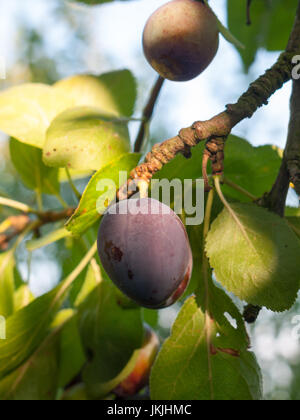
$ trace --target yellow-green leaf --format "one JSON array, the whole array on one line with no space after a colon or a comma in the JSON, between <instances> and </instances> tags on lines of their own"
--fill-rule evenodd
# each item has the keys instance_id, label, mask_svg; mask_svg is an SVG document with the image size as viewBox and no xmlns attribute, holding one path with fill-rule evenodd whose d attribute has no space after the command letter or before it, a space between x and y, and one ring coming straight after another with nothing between
<instances>
[{"instance_id":1,"label":"yellow-green leaf","mask_svg":"<svg viewBox=\"0 0 300 420\"><path fill-rule=\"evenodd\" d=\"M45 165L56 167L65 167L72 169L83 171L94 170L99 170L120 155L130 151L130 143L127 122L121 120L109 118L101 113L97 108L85 107L80 107L68 110L58 116L52 123L47 133L43 156Z\"/></svg>"}]
</instances>

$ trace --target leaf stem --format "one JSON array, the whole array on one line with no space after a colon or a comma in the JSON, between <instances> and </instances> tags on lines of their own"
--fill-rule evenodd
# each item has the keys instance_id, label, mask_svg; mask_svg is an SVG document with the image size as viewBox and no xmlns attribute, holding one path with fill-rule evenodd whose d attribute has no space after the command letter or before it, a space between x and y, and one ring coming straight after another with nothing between
<instances>
[{"instance_id":1,"label":"leaf stem","mask_svg":"<svg viewBox=\"0 0 300 420\"><path fill-rule=\"evenodd\" d=\"M300 237L300 229L299 229L290 222L288 220L288 224L295 233Z\"/></svg>"},{"instance_id":2,"label":"leaf stem","mask_svg":"<svg viewBox=\"0 0 300 420\"><path fill-rule=\"evenodd\" d=\"M230 43L234 45L236 48L245 49L245 47L229 30L229 29L224 26L212 9L209 5L207 0L203 0L204 2L210 9L215 16L217 20L218 24L218 27L220 32L224 38L226 40Z\"/></svg>"},{"instance_id":3,"label":"leaf stem","mask_svg":"<svg viewBox=\"0 0 300 420\"><path fill-rule=\"evenodd\" d=\"M76 197L80 202L81 199L81 195L77 189L72 179L69 169L66 167L65 169L67 176L69 184Z\"/></svg>"},{"instance_id":4,"label":"leaf stem","mask_svg":"<svg viewBox=\"0 0 300 420\"><path fill-rule=\"evenodd\" d=\"M209 231L211 217L213 201L214 199L214 191L213 189L209 192L208 196L205 213L204 223L203 232L203 238L205 242L206 238L206 237Z\"/></svg>"},{"instance_id":5,"label":"leaf stem","mask_svg":"<svg viewBox=\"0 0 300 420\"><path fill-rule=\"evenodd\" d=\"M34 221L30 223L18 237L11 250L12 252L16 252L15 251L20 244L30 232L36 229L40 224L40 222L38 221Z\"/></svg>"},{"instance_id":6,"label":"leaf stem","mask_svg":"<svg viewBox=\"0 0 300 420\"><path fill-rule=\"evenodd\" d=\"M206 253L205 248L206 238L209 231L213 201L214 199L214 191L212 188L209 192L206 206L203 230L203 274L205 290L205 330L207 351L208 365L208 370L210 389L211 399L214 400L214 392L212 380L212 370L211 357L212 335L212 320L209 309L209 262Z\"/></svg>"},{"instance_id":7,"label":"leaf stem","mask_svg":"<svg viewBox=\"0 0 300 420\"><path fill-rule=\"evenodd\" d=\"M237 225L240 229L246 240L252 248L256 251L251 242L243 225L235 212L227 201L222 192L220 184L220 176L214 176L215 187L220 199L229 213L236 223Z\"/></svg>"},{"instance_id":8,"label":"leaf stem","mask_svg":"<svg viewBox=\"0 0 300 420\"><path fill-rule=\"evenodd\" d=\"M0 205L2 205L8 207L13 208L25 213L31 213L35 214L38 212L26 204L17 201L2 197L0 197Z\"/></svg>"},{"instance_id":9,"label":"leaf stem","mask_svg":"<svg viewBox=\"0 0 300 420\"><path fill-rule=\"evenodd\" d=\"M213 201L214 197L214 190L212 189L209 193L206 206L204 222L203 231L203 266L202 266L204 282L205 290L205 310L206 314L208 314L209 304L209 262L205 250L206 238L209 231Z\"/></svg>"},{"instance_id":10,"label":"leaf stem","mask_svg":"<svg viewBox=\"0 0 300 420\"><path fill-rule=\"evenodd\" d=\"M228 178L224 177L223 180L224 183L230 187L241 193L253 201L257 201L259 198L255 196L248 191L242 187L229 180Z\"/></svg>"},{"instance_id":11,"label":"leaf stem","mask_svg":"<svg viewBox=\"0 0 300 420\"><path fill-rule=\"evenodd\" d=\"M68 205L64 200L59 193L53 186L49 181L47 184L47 186L52 193L57 199L59 201L63 208L67 209L68 207Z\"/></svg>"},{"instance_id":12,"label":"leaf stem","mask_svg":"<svg viewBox=\"0 0 300 420\"><path fill-rule=\"evenodd\" d=\"M69 207L65 200L64 200L58 192L56 192L55 195L57 199L65 210L66 209Z\"/></svg>"},{"instance_id":13,"label":"leaf stem","mask_svg":"<svg viewBox=\"0 0 300 420\"><path fill-rule=\"evenodd\" d=\"M37 205L39 212L42 212L43 211L43 207L42 194L40 189L38 188L36 191L36 195Z\"/></svg>"},{"instance_id":14,"label":"leaf stem","mask_svg":"<svg viewBox=\"0 0 300 420\"><path fill-rule=\"evenodd\" d=\"M31 222L31 220L28 216L26 221L22 220L19 222L14 221L15 225L13 231L10 233L0 235L0 248L1 245L9 242L17 236L21 235L28 229L33 231L41 227L46 224L53 223L63 220L70 217L75 209L70 208L65 210L57 212L51 211L39 213L38 211L35 211L36 216L38 216L38 220ZM45 239L45 237L34 241L30 241L30 244L41 243L48 237L53 234L49 234ZM25 217L21 215L19 216L15 216L14 219L23 218ZM63 231L67 232L66 230Z\"/></svg>"}]
</instances>

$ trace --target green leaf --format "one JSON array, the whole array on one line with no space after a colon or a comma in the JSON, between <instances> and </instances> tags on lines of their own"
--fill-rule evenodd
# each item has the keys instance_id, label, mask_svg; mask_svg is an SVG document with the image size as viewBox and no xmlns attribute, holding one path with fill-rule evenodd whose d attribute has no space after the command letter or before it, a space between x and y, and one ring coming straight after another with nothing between
<instances>
[{"instance_id":1,"label":"green leaf","mask_svg":"<svg viewBox=\"0 0 300 420\"><path fill-rule=\"evenodd\" d=\"M133 353L131 357L120 373L115 377L111 380L95 384L90 384L88 383L86 391L87 391L87 395L91 396L91 397L96 399L103 398L109 394L113 390L124 380L131 374L135 367L138 360L139 355L140 351L139 349L133 351Z\"/></svg>"},{"instance_id":2,"label":"green leaf","mask_svg":"<svg viewBox=\"0 0 300 420\"><path fill-rule=\"evenodd\" d=\"M80 289L76 297L74 304L77 307L81 305L90 294L97 286L102 280L102 276L100 268L96 262L94 261L89 265L87 273L81 288Z\"/></svg>"},{"instance_id":3,"label":"green leaf","mask_svg":"<svg viewBox=\"0 0 300 420\"><path fill-rule=\"evenodd\" d=\"M103 280L90 294L87 299L83 302L79 308L80 330L83 344L86 350L91 354L92 358L90 362L83 371L83 378L90 395L99 398L103 397L117 385L116 382L120 381L120 375L126 377L130 372L126 367L134 355L134 352L141 347L143 338L143 328L141 316L141 311L138 309L129 309L123 310L118 304L115 296L114 287L109 281Z\"/></svg>"},{"instance_id":4,"label":"green leaf","mask_svg":"<svg viewBox=\"0 0 300 420\"><path fill-rule=\"evenodd\" d=\"M86 389L86 387L84 383L79 383L67 389L63 394L60 399L60 400L67 401L84 401L88 400Z\"/></svg>"},{"instance_id":5,"label":"green leaf","mask_svg":"<svg viewBox=\"0 0 300 420\"><path fill-rule=\"evenodd\" d=\"M217 320L213 312L209 317L197 306L195 298L191 297L184 304L172 329L171 337L166 340L153 367L150 383L152 400L256 400L262 398L261 383L261 374L254 355L245 348L246 343L242 339L242 348L236 347L240 340L231 340L231 335L226 336L227 326L224 331L224 322L228 322L224 317L217 314ZM228 312L232 312L232 303ZM227 310L226 305L221 308Z\"/></svg>"},{"instance_id":6,"label":"green leaf","mask_svg":"<svg viewBox=\"0 0 300 420\"><path fill-rule=\"evenodd\" d=\"M62 92L46 85L40 84L26 84L11 88L0 93L0 129L10 136L15 138L24 143L37 147L42 148L45 140L45 134L52 120L60 113L67 108L73 106L72 100Z\"/></svg>"},{"instance_id":7,"label":"green leaf","mask_svg":"<svg viewBox=\"0 0 300 420\"><path fill-rule=\"evenodd\" d=\"M40 346L34 354L22 365L0 381L0 396L1 400L54 400L56 395L58 370L57 361L55 356L57 351L59 337L56 335L50 335L48 340L45 340L44 345Z\"/></svg>"},{"instance_id":8,"label":"green leaf","mask_svg":"<svg viewBox=\"0 0 300 420\"><path fill-rule=\"evenodd\" d=\"M227 290L234 293L241 299L253 304L266 307L274 311L283 311L289 309L295 302L299 286L299 265L298 260L300 253L300 242L285 220L274 214L255 205L239 203L241 204L231 204L233 215L226 208L213 223L207 238L206 251L217 278Z\"/></svg>"},{"instance_id":9,"label":"green leaf","mask_svg":"<svg viewBox=\"0 0 300 420\"><path fill-rule=\"evenodd\" d=\"M58 116L52 123L47 132L43 155L44 163L49 166L56 167L67 167L70 169L83 171L92 170L98 170L122 154L130 151L130 143L127 122L122 120L108 118L99 112L98 108L86 107L80 107L67 110Z\"/></svg>"},{"instance_id":10,"label":"green leaf","mask_svg":"<svg viewBox=\"0 0 300 420\"><path fill-rule=\"evenodd\" d=\"M140 158L140 154L125 154L96 173L90 181L84 192L81 200L79 206L65 227L74 234L81 234L98 221L116 195L116 190L126 181L130 171L136 166ZM126 173L120 181L120 172L126 172Z\"/></svg>"},{"instance_id":11,"label":"green leaf","mask_svg":"<svg viewBox=\"0 0 300 420\"><path fill-rule=\"evenodd\" d=\"M265 48L269 51L280 51L285 49L287 44L292 27L295 19L298 2L297 0L273 0L272 4L273 8L269 22L268 32L266 38L265 44ZM277 29L280 28L280 31Z\"/></svg>"},{"instance_id":12,"label":"green leaf","mask_svg":"<svg viewBox=\"0 0 300 420\"><path fill-rule=\"evenodd\" d=\"M297 4L297 0L253 0L251 6L251 25L246 25L246 6L245 2L238 2L235 0L227 0L228 20L228 24L230 31L247 47L243 50L239 50L246 72L254 61L259 48L263 48L273 51L280 51L285 49L294 20Z\"/></svg>"},{"instance_id":13,"label":"green leaf","mask_svg":"<svg viewBox=\"0 0 300 420\"><path fill-rule=\"evenodd\" d=\"M59 254L61 259L61 263L62 267L63 277L67 277L78 265L83 258L87 251L86 245L82 238L76 236L72 236L69 231L67 232L71 235L64 241L59 243ZM73 307L76 300L77 296L84 284L87 274L87 270L83 270L79 276L77 277L72 286L69 293L68 299L72 307Z\"/></svg>"},{"instance_id":14,"label":"green leaf","mask_svg":"<svg viewBox=\"0 0 300 420\"><path fill-rule=\"evenodd\" d=\"M82 345L79 333L77 316L73 316L71 320L66 324L62 330L60 335L59 352L59 365L58 386L63 389L66 386L78 375L86 361L85 354ZM63 311L64 312L75 313L71 310Z\"/></svg>"},{"instance_id":15,"label":"green leaf","mask_svg":"<svg viewBox=\"0 0 300 420\"><path fill-rule=\"evenodd\" d=\"M300 217L286 217L288 224L296 234L300 239Z\"/></svg>"},{"instance_id":16,"label":"green leaf","mask_svg":"<svg viewBox=\"0 0 300 420\"><path fill-rule=\"evenodd\" d=\"M296 208L297 207L286 207L285 211L285 215L288 217L300 217L300 207Z\"/></svg>"},{"instance_id":17,"label":"green leaf","mask_svg":"<svg viewBox=\"0 0 300 420\"><path fill-rule=\"evenodd\" d=\"M1 254L0 255L0 316L9 317L14 311L14 257L12 252L6 252Z\"/></svg>"},{"instance_id":18,"label":"green leaf","mask_svg":"<svg viewBox=\"0 0 300 420\"><path fill-rule=\"evenodd\" d=\"M135 79L131 72L127 70L120 70L103 74L99 76L87 75L77 75L57 82L54 87L72 98L77 107L84 106L97 107L101 113L110 114L116 116L125 116L129 117L133 114L137 93L137 88Z\"/></svg>"},{"instance_id":19,"label":"green leaf","mask_svg":"<svg viewBox=\"0 0 300 420\"><path fill-rule=\"evenodd\" d=\"M30 146L20 142L17 140L12 138L10 141L10 151L11 159L23 182L28 188L48 194L55 194L59 192L58 171L59 170L45 166L42 160L42 151L38 148Z\"/></svg>"},{"instance_id":20,"label":"green leaf","mask_svg":"<svg viewBox=\"0 0 300 420\"><path fill-rule=\"evenodd\" d=\"M211 280L206 280L204 275L203 281L201 282L197 291L197 301L204 314L206 309L218 326L218 330L219 336L214 339L213 342L214 346L218 348L231 348L237 350L248 350L250 342L245 324L240 312L231 299L221 287L220 285L216 284Z\"/></svg>"},{"instance_id":21,"label":"green leaf","mask_svg":"<svg viewBox=\"0 0 300 420\"><path fill-rule=\"evenodd\" d=\"M250 26L246 24L246 2L236 2L236 0L227 0L228 26L231 32L245 45L245 49L242 50L238 50L242 58L245 70L247 71L255 59L257 51L262 42L265 37L266 28L263 23L265 19L265 10L264 1L252 0L251 11L252 24Z\"/></svg>"},{"instance_id":22,"label":"green leaf","mask_svg":"<svg viewBox=\"0 0 300 420\"><path fill-rule=\"evenodd\" d=\"M32 353L45 338L50 327L52 321L59 308L62 303L61 297L59 293L61 285L59 287L35 300L30 304L8 318L6 323L7 339L0 342L0 378L6 375L17 367L32 354Z\"/></svg>"},{"instance_id":23,"label":"green leaf","mask_svg":"<svg viewBox=\"0 0 300 420\"><path fill-rule=\"evenodd\" d=\"M71 310L64 310L59 313L51 326L51 331L45 339L26 362L17 369L0 381L0 400L55 400L57 389L58 386L76 375L82 366L84 359L82 353L78 355L78 348L80 352L80 342L78 342L78 330L76 335L76 323L75 312ZM71 336L73 332L75 336Z\"/></svg>"},{"instance_id":24,"label":"green leaf","mask_svg":"<svg viewBox=\"0 0 300 420\"><path fill-rule=\"evenodd\" d=\"M142 308L143 321L152 328L155 329L157 329L159 321L159 311L145 308Z\"/></svg>"},{"instance_id":25,"label":"green leaf","mask_svg":"<svg viewBox=\"0 0 300 420\"><path fill-rule=\"evenodd\" d=\"M269 145L254 147L247 141L241 138L231 135L226 142L225 157L224 165L226 178L243 188L257 197L261 197L266 192L270 191L278 173L281 163L281 158L278 149L274 146ZM234 199L241 201L250 201L247 197L224 184L223 190L226 195Z\"/></svg>"},{"instance_id":26,"label":"green leaf","mask_svg":"<svg viewBox=\"0 0 300 420\"><path fill-rule=\"evenodd\" d=\"M14 293L14 311L16 312L20 310L31 303L34 299L34 298L27 284L23 284L18 287L18 288Z\"/></svg>"},{"instance_id":27,"label":"green leaf","mask_svg":"<svg viewBox=\"0 0 300 420\"><path fill-rule=\"evenodd\" d=\"M67 294L74 281L89 262L96 250L95 244L86 255L76 269L61 283L54 289L48 293L36 299L28 305L8 318L6 324L7 339L0 342L0 378L4 377L23 363L36 349L46 337L52 322L66 297Z\"/></svg>"},{"instance_id":28,"label":"green leaf","mask_svg":"<svg viewBox=\"0 0 300 420\"><path fill-rule=\"evenodd\" d=\"M173 179L179 179L183 181L186 179L196 179L202 177L202 167L201 162L204 149L204 144L203 142L191 149L192 155L191 159L187 159L180 154L179 154L171 161L167 164L158 172L154 175L153 179L167 179L171 181Z\"/></svg>"},{"instance_id":29,"label":"green leaf","mask_svg":"<svg viewBox=\"0 0 300 420\"><path fill-rule=\"evenodd\" d=\"M57 83L53 86L42 84L26 84L8 89L0 93L0 130L22 142L42 149L45 141L46 132L53 120L66 109L82 106L96 107L100 109L100 113L129 116L133 113L137 90L135 80L131 73L127 70L121 70L97 76L83 75L70 78Z\"/></svg>"},{"instance_id":30,"label":"green leaf","mask_svg":"<svg viewBox=\"0 0 300 420\"><path fill-rule=\"evenodd\" d=\"M194 225L185 226L187 231L193 255L193 270L191 279L188 287L184 295L184 298L191 295L196 290L203 279L203 272L202 268L204 247L203 246L203 224L194 226ZM223 209L224 206L218 196L215 193L211 214L211 222L213 222ZM205 198L205 207L206 205L208 195L206 193Z\"/></svg>"}]
</instances>

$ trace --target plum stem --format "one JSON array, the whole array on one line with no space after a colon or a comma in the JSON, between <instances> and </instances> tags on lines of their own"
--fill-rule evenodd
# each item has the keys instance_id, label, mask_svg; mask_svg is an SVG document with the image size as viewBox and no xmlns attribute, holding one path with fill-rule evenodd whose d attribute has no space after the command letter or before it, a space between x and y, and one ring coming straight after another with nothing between
<instances>
[{"instance_id":1,"label":"plum stem","mask_svg":"<svg viewBox=\"0 0 300 420\"><path fill-rule=\"evenodd\" d=\"M234 45L236 48L245 49L245 47L229 30L229 29L224 26L215 13L208 3L208 1L207 0L203 0L203 2L212 12L217 20L218 26L219 31L224 38L226 40L230 43Z\"/></svg>"},{"instance_id":2,"label":"plum stem","mask_svg":"<svg viewBox=\"0 0 300 420\"><path fill-rule=\"evenodd\" d=\"M8 207L13 208L22 212L27 213L36 213L38 212L29 206L23 203L3 197L0 197L0 205L2 205Z\"/></svg>"},{"instance_id":3,"label":"plum stem","mask_svg":"<svg viewBox=\"0 0 300 420\"><path fill-rule=\"evenodd\" d=\"M72 190L76 197L80 202L81 199L81 195L77 189L72 179L72 177L68 168L66 167L65 169L69 184Z\"/></svg>"},{"instance_id":4,"label":"plum stem","mask_svg":"<svg viewBox=\"0 0 300 420\"><path fill-rule=\"evenodd\" d=\"M149 185L146 181L142 180L140 180L137 184L138 189L140 194L140 198L146 198L148 197L148 193Z\"/></svg>"}]
</instances>

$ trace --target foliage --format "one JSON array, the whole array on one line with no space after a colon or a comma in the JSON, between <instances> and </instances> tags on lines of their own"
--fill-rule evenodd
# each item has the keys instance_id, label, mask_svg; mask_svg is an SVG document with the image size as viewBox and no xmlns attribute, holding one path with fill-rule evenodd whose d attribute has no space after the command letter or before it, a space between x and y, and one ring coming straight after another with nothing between
<instances>
[{"instance_id":1,"label":"foliage","mask_svg":"<svg viewBox=\"0 0 300 420\"><path fill-rule=\"evenodd\" d=\"M102 215L117 195L114 186L103 187L101 181L109 179L119 188L128 178L119 179L120 172L129 173L140 161L141 155L133 152L128 127L136 106L137 83L131 71L123 69L99 75L78 75L59 81L52 85L33 83L12 87L0 93L0 129L9 136L9 150L16 177L32 194L28 200L29 225L10 238L0 255L0 315L6 318L6 340L0 340L0 400L106 399L132 371L143 343L145 320L159 333L158 312L141 309L114 287L95 255L98 226ZM237 306L226 292L231 292L240 300L276 311L285 311L295 303L299 289L300 215L298 210L286 208L286 217L282 218L258 206L256 201L271 189L281 164L281 153L275 146L254 147L245 139L230 135L226 143L225 182L220 196L215 194L208 222L209 230L207 237L203 226L187 227L194 258L194 270L190 287L180 303L182 305L169 337L164 342L152 370L150 382L151 398L159 400L201 400L210 399L255 400L263 397L261 372L254 354L249 349L249 339L243 318ZM247 47L239 50L246 72L253 63L258 50L278 51L284 49L292 25L297 0L280 1L253 0L251 10L252 26L246 27L245 3L227 0L229 30ZM25 241L28 254L42 248L51 253L55 246L61 262L62 281L50 291L38 297L33 295L19 269L19 244ZM180 154L155 175L154 179L198 179L203 176L199 163L205 146L201 143L193 150L190 160ZM50 219L55 208L45 205L50 196L59 198L61 212L71 206L71 218ZM13 229L9 217L19 215L18 210L7 215L1 206L0 235ZM114 0L75 0L88 5L100 5ZM65 203L74 192L79 199L74 207ZM69 186L61 175L66 170Z\"/></svg>"},{"instance_id":2,"label":"foliage","mask_svg":"<svg viewBox=\"0 0 300 420\"><path fill-rule=\"evenodd\" d=\"M298 3L297 0L285 0L287 1L277 0L272 1L264 0L253 0L251 6L251 25L247 27L246 22L245 6L242 1L237 3L235 0L227 0L228 20L228 24L229 28L245 46L245 49L239 49L245 70L247 71L253 62L259 49L263 48L269 51L279 51L284 50L287 44L292 27L293 21Z\"/></svg>"}]
</instances>

